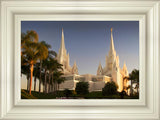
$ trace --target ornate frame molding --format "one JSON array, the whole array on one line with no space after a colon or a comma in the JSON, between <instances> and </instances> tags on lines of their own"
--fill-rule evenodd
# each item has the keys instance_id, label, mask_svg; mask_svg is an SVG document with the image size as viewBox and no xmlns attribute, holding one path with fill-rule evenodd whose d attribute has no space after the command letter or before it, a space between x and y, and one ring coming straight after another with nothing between
<instances>
[{"instance_id":1,"label":"ornate frame molding","mask_svg":"<svg viewBox=\"0 0 160 120\"><path fill-rule=\"evenodd\" d=\"M45 1L37 0L12 0L14 1L6 0L1 0L1 22L0 57L0 119L36 119L84 119L98 119L96 120L104 119L108 120L113 119L139 119L160 120L160 91L159 87L160 83L159 81L160 77L159 75L160 69L159 59L160 51L160 39L159 35L160 29L160 2L157 0L150 0L132 1L126 0L124 1L120 0L116 1L106 0L92 0L94 1L72 0L68 1L62 0L49 0ZM20 34L21 33L20 24L20 20L96 20L138 20L140 23L139 31L140 30L140 67L140 100L20 100Z\"/></svg>"}]
</instances>

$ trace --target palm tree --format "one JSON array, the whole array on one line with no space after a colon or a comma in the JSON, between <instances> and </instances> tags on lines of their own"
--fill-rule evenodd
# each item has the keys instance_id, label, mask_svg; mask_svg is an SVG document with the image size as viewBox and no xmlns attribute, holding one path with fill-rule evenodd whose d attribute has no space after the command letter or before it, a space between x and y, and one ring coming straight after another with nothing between
<instances>
[{"instance_id":1,"label":"palm tree","mask_svg":"<svg viewBox=\"0 0 160 120\"><path fill-rule=\"evenodd\" d=\"M58 92L59 90L59 85L65 81L65 78L61 77L60 76L57 80L58 88ZM61 75L63 75L62 73Z\"/></svg>"},{"instance_id":2,"label":"palm tree","mask_svg":"<svg viewBox=\"0 0 160 120\"><path fill-rule=\"evenodd\" d=\"M32 80L34 66L35 62L36 64L38 59L39 59L38 52L38 47L37 43L31 42L33 43L27 44L24 46L25 50L25 51L22 52L26 55L26 60L30 67L30 85L29 94L31 94Z\"/></svg>"},{"instance_id":3,"label":"palm tree","mask_svg":"<svg viewBox=\"0 0 160 120\"><path fill-rule=\"evenodd\" d=\"M131 97L133 94L133 83L137 82L138 85L139 81L139 70L135 69L128 75L130 76L126 78L131 81L130 90L131 88ZM138 89L137 88L137 90L138 90Z\"/></svg>"},{"instance_id":4,"label":"palm tree","mask_svg":"<svg viewBox=\"0 0 160 120\"><path fill-rule=\"evenodd\" d=\"M50 84L49 88L49 92L51 88L51 84L53 84L53 80L54 74L53 76L54 72L55 72L59 71L60 73L62 69L63 70L62 66L64 65L58 63L58 61L53 58L50 58L50 62L49 73L49 86ZM60 76L58 77L61 77L61 74L59 74ZM52 81L51 83L51 79L52 77Z\"/></svg>"},{"instance_id":5,"label":"palm tree","mask_svg":"<svg viewBox=\"0 0 160 120\"><path fill-rule=\"evenodd\" d=\"M32 31L27 31L27 33L22 33L21 38L21 56L22 54L25 58L25 63L29 65L30 67L30 89L29 93L31 94L32 78L33 74L34 64L35 64L39 61L37 60L41 60L44 59L48 57L48 51L47 47L43 44L42 43L38 43L38 35L35 31L31 30Z\"/></svg>"},{"instance_id":6,"label":"palm tree","mask_svg":"<svg viewBox=\"0 0 160 120\"><path fill-rule=\"evenodd\" d=\"M41 45L44 45L48 50L48 54L47 58L45 58L47 57L42 55L40 59L40 71L39 84L39 93L41 90L41 85L42 77L41 79L42 74L41 76L42 73L43 61L43 60L46 62L48 61L46 61L48 58L55 58L57 55L55 51L49 50L51 49L51 45L47 44L45 41L41 41ZM46 64L49 64L47 63L46 63L45 64L45 65L44 69L47 70L47 66ZM47 71L44 72L46 73L44 74L47 75ZM45 79L47 79L46 77ZM46 85L45 84L45 86L46 86Z\"/></svg>"},{"instance_id":7,"label":"palm tree","mask_svg":"<svg viewBox=\"0 0 160 120\"><path fill-rule=\"evenodd\" d=\"M139 70L135 69L133 71L134 77L134 81L132 82L136 83L135 89L136 88L137 89L137 93L138 95L139 83Z\"/></svg>"},{"instance_id":8,"label":"palm tree","mask_svg":"<svg viewBox=\"0 0 160 120\"><path fill-rule=\"evenodd\" d=\"M33 72L34 78L34 91L36 91L36 86L37 78L39 78L38 73L39 75L39 63L36 63L34 69L34 74Z\"/></svg>"},{"instance_id":9,"label":"palm tree","mask_svg":"<svg viewBox=\"0 0 160 120\"><path fill-rule=\"evenodd\" d=\"M44 71L44 93L47 93L47 77L48 73L46 72L48 72L48 68L50 65L48 57L47 59L43 60L42 64Z\"/></svg>"},{"instance_id":10,"label":"palm tree","mask_svg":"<svg viewBox=\"0 0 160 120\"><path fill-rule=\"evenodd\" d=\"M54 82L57 83L58 90L59 92L59 85L66 80L62 77L63 73L60 71L55 71L53 74L54 78Z\"/></svg>"},{"instance_id":11,"label":"palm tree","mask_svg":"<svg viewBox=\"0 0 160 120\"><path fill-rule=\"evenodd\" d=\"M30 66L30 87L29 94L31 94L32 81L34 66L34 64L36 64L41 56L43 55L41 54L46 55L48 55L48 51L45 51L48 49L44 47L46 46L42 46L41 44L33 42L30 42L28 43L24 46L24 49L23 54L27 55L26 56L26 60L27 62ZM42 49L47 49L43 51Z\"/></svg>"},{"instance_id":12,"label":"palm tree","mask_svg":"<svg viewBox=\"0 0 160 120\"><path fill-rule=\"evenodd\" d=\"M30 80L29 73L30 75L29 65L27 65L21 64L21 74L25 74L27 78L27 91L29 91L29 78Z\"/></svg>"},{"instance_id":13,"label":"palm tree","mask_svg":"<svg viewBox=\"0 0 160 120\"><path fill-rule=\"evenodd\" d=\"M29 76L30 72L29 68L30 68L29 64L27 62L27 57L25 53L24 55L25 51L24 53L25 47L26 45L32 42L33 42L37 43L38 41L38 35L35 31L31 30L32 31L27 31L26 33L22 33L21 36L21 73L28 75L27 76L27 90L29 90L29 85L30 79L29 81L30 77Z\"/></svg>"},{"instance_id":14,"label":"palm tree","mask_svg":"<svg viewBox=\"0 0 160 120\"><path fill-rule=\"evenodd\" d=\"M40 47L41 49L40 49L41 54L39 58L40 61L39 92L41 92L41 82L42 82L42 78L41 77L42 76L42 61L45 60L48 57L49 54L48 53L48 49L52 47L44 41L42 41L40 42ZM45 54L47 52L47 54ZM45 51L45 52L44 51ZM43 53L44 53L44 54Z\"/></svg>"},{"instance_id":15,"label":"palm tree","mask_svg":"<svg viewBox=\"0 0 160 120\"><path fill-rule=\"evenodd\" d=\"M33 30L29 30L31 31L27 31L26 33L21 33L21 51L22 49L21 54L22 56L23 47L24 49L25 44L29 42L33 42L37 43L38 41L38 34Z\"/></svg>"},{"instance_id":16,"label":"palm tree","mask_svg":"<svg viewBox=\"0 0 160 120\"><path fill-rule=\"evenodd\" d=\"M44 91L46 94L47 90L47 76L49 73L49 83L50 85L50 81L52 70L53 68L51 67L54 67L53 63L55 62L51 60L54 60L57 55L58 54L54 51L49 49L51 49L51 46L44 41L40 42L48 48L48 57L47 58L42 60L41 58L40 63L41 63L40 66L40 72L41 70L42 72L42 68L43 66L45 76L44 85ZM40 82L41 84L41 72L40 73ZM40 85L39 86L39 92L40 90ZM50 87L49 88L50 90Z\"/></svg>"}]
</instances>

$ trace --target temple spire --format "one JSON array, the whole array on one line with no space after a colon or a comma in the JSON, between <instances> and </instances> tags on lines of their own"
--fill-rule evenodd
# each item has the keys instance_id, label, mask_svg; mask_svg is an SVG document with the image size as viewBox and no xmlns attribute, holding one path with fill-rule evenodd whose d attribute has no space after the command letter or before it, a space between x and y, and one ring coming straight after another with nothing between
<instances>
[{"instance_id":1,"label":"temple spire","mask_svg":"<svg viewBox=\"0 0 160 120\"><path fill-rule=\"evenodd\" d=\"M72 68L72 73L74 74L78 74L78 70L77 65L75 60L73 67Z\"/></svg>"},{"instance_id":2,"label":"temple spire","mask_svg":"<svg viewBox=\"0 0 160 120\"><path fill-rule=\"evenodd\" d=\"M62 30L62 34L61 39L61 43L59 51L59 62L62 63L65 55L66 55L66 51L64 39L63 27Z\"/></svg>"},{"instance_id":3,"label":"temple spire","mask_svg":"<svg viewBox=\"0 0 160 120\"><path fill-rule=\"evenodd\" d=\"M125 61L124 62L123 68L122 68L125 75L126 76L128 76L128 72L127 67Z\"/></svg>"},{"instance_id":4,"label":"temple spire","mask_svg":"<svg viewBox=\"0 0 160 120\"><path fill-rule=\"evenodd\" d=\"M124 62L123 69L124 69L128 68L126 66L125 60Z\"/></svg>"},{"instance_id":5,"label":"temple spire","mask_svg":"<svg viewBox=\"0 0 160 120\"><path fill-rule=\"evenodd\" d=\"M62 27L62 31L61 42L60 50L62 51L65 50L64 36L63 29Z\"/></svg>"},{"instance_id":6,"label":"temple spire","mask_svg":"<svg viewBox=\"0 0 160 120\"><path fill-rule=\"evenodd\" d=\"M97 75L102 75L102 70L103 72L102 66L100 61L99 64L97 72Z\"/></svg>"},{"instance_id":7,"label":"temple spire","mask_svg":"<svg viewBox=\"0 0 160 120\"><path fill-rule=\"evenodd\" d=\"M114 46L113 37L113 33L112 35L113 28L111 28L111 40L110 47L110 51L114 51Z\"/></svg>"},{"instance_id":8,"label":"temple spire","mask_svg":"<svg viewBox=\"0 0 160 120\"><path fill-rule=\"evenodd\" d=\"M73 67L77 67L76 61L74 61L74 63Z\"/></svg>"}]
</instances>

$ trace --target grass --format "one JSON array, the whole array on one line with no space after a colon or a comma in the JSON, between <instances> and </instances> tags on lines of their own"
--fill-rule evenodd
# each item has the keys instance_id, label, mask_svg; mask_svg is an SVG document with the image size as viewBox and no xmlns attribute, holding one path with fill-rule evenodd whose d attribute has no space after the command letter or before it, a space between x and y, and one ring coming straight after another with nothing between
<instances>
[{"instance_id":1,"label":"grass","mask_svg":"<svg viewBox=\"0 0 160 120\"><path fill-rule=\"evenodd\" d=\"M28 95L30 94L26 91L22 89L21 92L21 98L24 99L39 99L33 95Z\"/></svg>"},{"instance_id":2,"label":"grass","mask_svg":"<svg viewBox=\"0 0 160 120\"><path fill-rule=\"evenodd\" d=\"M27 90L23 90L22 88L21 93L21 98L24 99L59 99L66 98L64 92L62 91L58 91L55 93L41 93L33 91L32 90L32 95L29 95L29 94ZM85 99L83 98L88 99L121 99L120 95L119 94L119 93L115 95L107 96L103 96L101 91L93 92L91 92L85 95L77 95L73 90L72 92L69 96L70 99ZM139 99L139 96L126 96L125 94L124 99Z\"/></svg>"},{"instance_id":3,"label":"grass","mask_svg":"<svg viewBox=\"0 0 160 120\"><path fill-rule=\"evenodd\" d=\"M44 94L46 93L41 93L33 91L31 93L33 94L31 95L30 96L27 90L21 90L21 98L24 99L55 99L56 97L56 96L50 93Z\"/></svg>"}]
</instances>

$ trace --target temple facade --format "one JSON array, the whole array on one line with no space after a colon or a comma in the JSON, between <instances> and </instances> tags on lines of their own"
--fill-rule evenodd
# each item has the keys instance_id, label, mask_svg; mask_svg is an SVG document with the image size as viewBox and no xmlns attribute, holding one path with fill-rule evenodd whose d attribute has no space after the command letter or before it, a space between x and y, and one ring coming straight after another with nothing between
<instances>
[{"instance_id":1,"label":"temple facade","mask_svg":"<svg viewBox=\"0 0 160 120\"><path fill-rule=\"evenodd\" d=\"M63 71L64 75L62 76L66 79L64 83L60 84L60 90L68 89L73 90L75 90L76 86L77 83L81 81L88 82L89 84L89 91L101 91L107 82L114 81L118 86L118 91L120 92L126 89L123 89L123 87L127 88L129 84L127 80L124 79L124 77L128 76L128 72L126 64L124 62L124 65L122 69L119 67L119 57L116 53L114 46L114 44L112 32L112 27L111 30L111 36L110 49L108 55L106 56L106 60L105 62L106 64L103 68L100 62L97 71L97 75L93 75L89 74L79 75L78 72L78 68L76 62L74 62L74 64L71 68L69 59L70 61L69 53L67 53L67 51L65 47L64 37L64 33L62 28L62 34L61 43L58 55L57 56L57 61L61 64L63 65Z\"/></svg>"}]
</instances>

